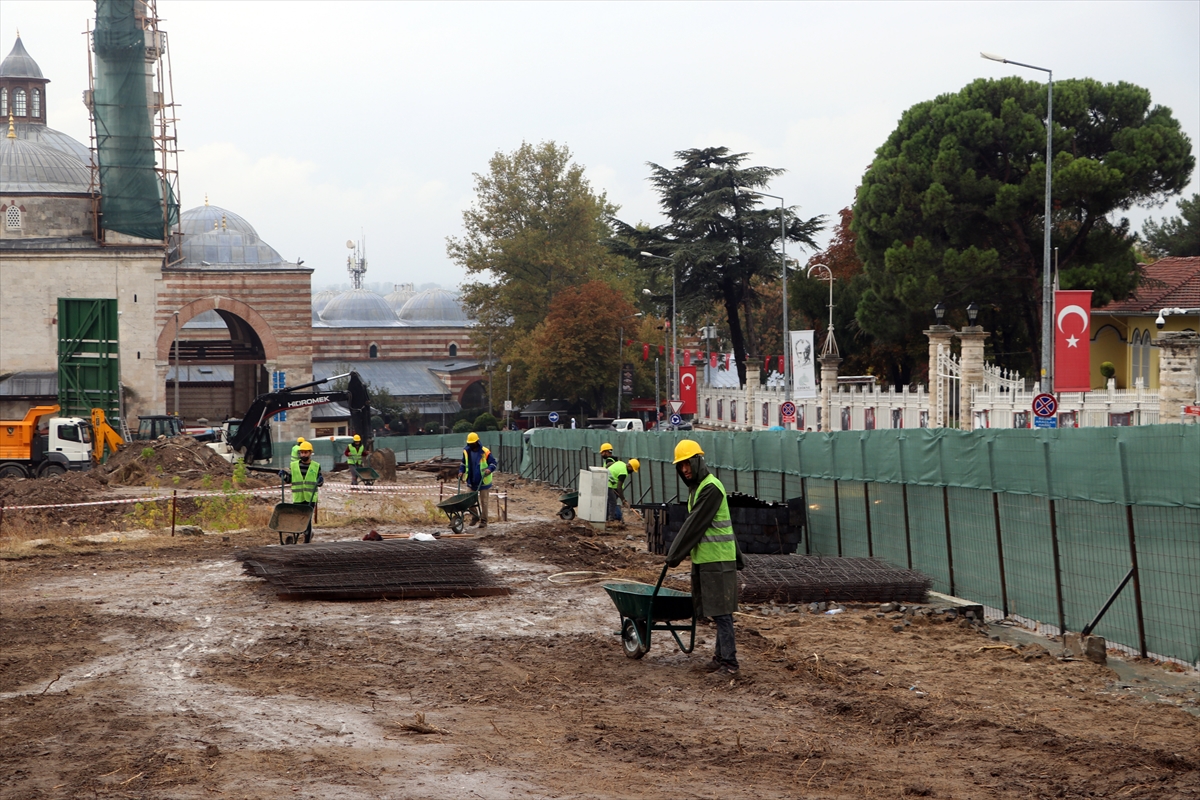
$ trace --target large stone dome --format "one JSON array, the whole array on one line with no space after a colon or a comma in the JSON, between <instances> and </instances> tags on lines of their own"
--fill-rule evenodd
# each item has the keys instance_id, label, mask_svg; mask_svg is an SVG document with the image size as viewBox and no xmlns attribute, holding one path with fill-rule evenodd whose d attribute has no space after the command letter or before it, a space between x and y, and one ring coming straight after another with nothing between
<instances>
[{"instance_id":1,"label":"large stone dome","mask_svg":"<svg viewBox=\"0 0 1200 800\"><path fill-rule=\"evenodd\" d=\"M312 320L316 323L320 318L320 313L330 301L337 297L337 292L326 288L312 297Z\"/></svg>"},{"instance_id":2,"label":"large stone dome","mask_svg":"<svg viewBox=\"0 0 1200 800\"><path fill-rule=\"evenodd\" d=\"M184 266L195 269L218 268L230 269L281 266L295 266L284 260L276 250L261 240L252 225L240 216L216 206L206 205L185 211L181 214L180 227L184 235L181 250Z\"/></svg>"},{"instance_id":3,"label":"large stone dome","mask_svg":"<svg viewBox=\"0 0 1200 800\"><path fill-rule=\"evenodd\" d=\"M41 194L86 194L90 192L91 172L87 165L73 155L35 141L18 138L0 138L0 193Z\"/></svg>"},{"instance_id":4,"label":"large stone dome","mask_svg":"<svg viewBox=\"0 0 1200 800\"><path fill-rule=\"evenodd\" d=\"M398 314L405 304L416 294L412 284L395 284L393 292L389 293L385 298L391 308Z\"/></svg>"},{"instance_id":5,"label":"large stone dome","mask_svg":"<svg viewBox=\"0 0 1200 800\"><path fill-rule=\"evenodd\" d=\"M397 315L401 321L409 324L430 327L466 327L472 323L460 304L456 295L444 289L436 288L418 293L405 303Z\"/></svg>"},{"instance_id":6,"label":"large stone dome","mask_svg":"<svg viewBox=\"0 0 1200 800\"><path fill-rule=\"evenodd\" d=\"M346 291L329 301L319 314L320 320L327 325L335 327L380 327L399 326L400 324L384 297L370 290L358 288Z\"/></svg>"}]
</instances>

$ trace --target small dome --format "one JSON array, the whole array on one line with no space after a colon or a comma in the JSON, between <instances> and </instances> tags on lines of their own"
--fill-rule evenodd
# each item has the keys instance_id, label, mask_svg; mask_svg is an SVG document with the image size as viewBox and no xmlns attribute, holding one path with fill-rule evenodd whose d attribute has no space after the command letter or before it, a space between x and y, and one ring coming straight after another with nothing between
<instances>
[{"instance_id":1,"label":"small dome","mask_svg":"<svg viewBox=\"0 0 1200 800\"><path fill-rule=\"evenodd\" d=\"M45 79L39 67L32 57L27 53L19 36L12 49L6 58L0 64L0 77L7 78L22 78Z\"/></svg>"},{"instance_id":2,"label":"small dome","mask_svg":"<svg viewBox=\"0 0 1200 800\"><path fill-rule=\"evenodd\" d=\"M91 172L87 165L74 156L37 142L18 138L0 138L0 193L54 193L89 194L91 185Z\"/></svg>"},{"instance_id":3,"label":"small dome","mask_svg":"<svg viewBox=\"0 0 1200 800\"><path fill-rule=\"evenodd\" d=\"M227 268L277 266L290 266L275 249L261 240L253 227L242 217L219 207L206 205L184 211L181 215L180 227L184 235L181 250L184 265L190 268Z\"/></svg>"},{"instance_id":4,"label":"small dome","mask_svg":"<svg viewBox=\"0 0 1200 800\"><path fill-rule=\"evenodd\" d=\"M207 204L182 212L180 222L180 228L185 235L197 235L214 231L224 230L249 235L258 241L258 234L252 225L239 215L220 207Z\"/></svg>"},{"instance_id":5,"label":"small dome","mask_svg":"<svg viewBox=\"0 0 1200 800\"><path fill-rule=\"evenodd\" d=\"M321 321L328 325L338 327L367 327L400 326L396 316L386 301L381 295L366 289L352 289L340 294L328 302L319 314Z\"/></svg>"},{"instance_id":6,"label":"small dome","mask_svg":"<svg viewBox=\"0 0 1200 800\"><path fill-rule=\"evenodd\" d=\"M411 284L395 284L394 291L385 296L385 299L393 310L398 314L403 307L416 293Z\"/></svg>"},{"instance_id":7,"label":"small dome","mask_svg":"<svg viewBox=\"0 0 1200 800\"><path fill-rule=\"evenodd\" d=\"M320 313L330 301L336 297L337 293L332 290L327 289L318 293L312 297L311 305L312 309L312 322L320 322Z\"/></svg>"},{"instance_id":8,"label":"small dome","mask_svg":"<svg viewBox=\"0 0 1200 800\"><path fill-rule=\"evenodd\" d=\"M436 288L418 293L406 302L397 315L402 322L429 327L464 327L470 324L470 320L460 304L456 295L444 289Z\"/></svg>"}]
</instances>

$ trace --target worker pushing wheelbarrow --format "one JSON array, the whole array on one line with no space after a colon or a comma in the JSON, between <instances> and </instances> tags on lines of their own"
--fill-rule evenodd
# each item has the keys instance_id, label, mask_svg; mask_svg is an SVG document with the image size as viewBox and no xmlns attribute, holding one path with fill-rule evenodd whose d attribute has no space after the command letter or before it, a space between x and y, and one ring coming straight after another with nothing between
<instances>
[{"instance_id":1,"label":"worker pushing wheelbarrow","mask_svg":"<svg viewBox=\"0 0 1200 800\"><path fill-rule=\"evenodd\" d=\"M297 460L291 462L290 469L281 469L278 473L281 480L281 503L277 505L268 526L279 533L281 545L312 541L312 521L318 502L318 491L324 480L320 464L313 459L313 445L306 441L298 445ZM292 489L292 503L282 503L283 485L291 483Z\"/></svg>"},{"instance_id":2,"label":"worker pushing wheelbarrow","mask_svg":"<svg viewBox=\"0 0 1200 800\"><path fill-rule=\"evenodd\" d=\"M459 469L460 480L465 482L469 490L478 493L477 503L479 528L486 528L488 523L488 504L494 473L498 470L497 462L489 448L483 445L478 434L470 431L467 436Z\"/></svg>"}]
</instances>

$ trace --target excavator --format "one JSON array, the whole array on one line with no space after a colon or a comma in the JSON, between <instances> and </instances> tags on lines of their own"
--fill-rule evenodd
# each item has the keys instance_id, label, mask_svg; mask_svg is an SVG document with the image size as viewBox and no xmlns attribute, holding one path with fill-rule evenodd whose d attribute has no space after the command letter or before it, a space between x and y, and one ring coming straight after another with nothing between
<instances>
[{"instance_id":1,"label":"excavator","mask_svg":"<svg viewBox=\"0 0 1200 800\"><path fill-rule=\"evenodd\" d=\"M368 389L357 372L351 372L259 395L239 419L226 420L222 432L222 441L209 444L219 454L231 461L239 457L249 466L271 463L272 447L269 422L279 412L301 409L334 402L346 402L350 410L350 434L359 434L368 445L371 437L371 412ZM348 379L347 389L302 391L341 380Z\"/></svg>"}]
</instances>

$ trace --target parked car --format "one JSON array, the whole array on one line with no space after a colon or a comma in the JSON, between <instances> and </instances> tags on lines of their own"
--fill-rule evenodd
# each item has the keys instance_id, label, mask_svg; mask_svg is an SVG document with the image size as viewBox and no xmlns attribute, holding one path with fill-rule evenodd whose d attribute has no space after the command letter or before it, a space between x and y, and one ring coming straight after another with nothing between
<instances>
[{"instance_id":1,"label":"parked car","mask_svg":"<svg viewBox=\"0 0 1200 800\"><path fill-rule=\"evenodd\" d=\"M614 420L612 424L612 429L619 432L640 432L644 431L644 426L642 420L637 418L623 418Z\"/></svg>"}]
</instances>

